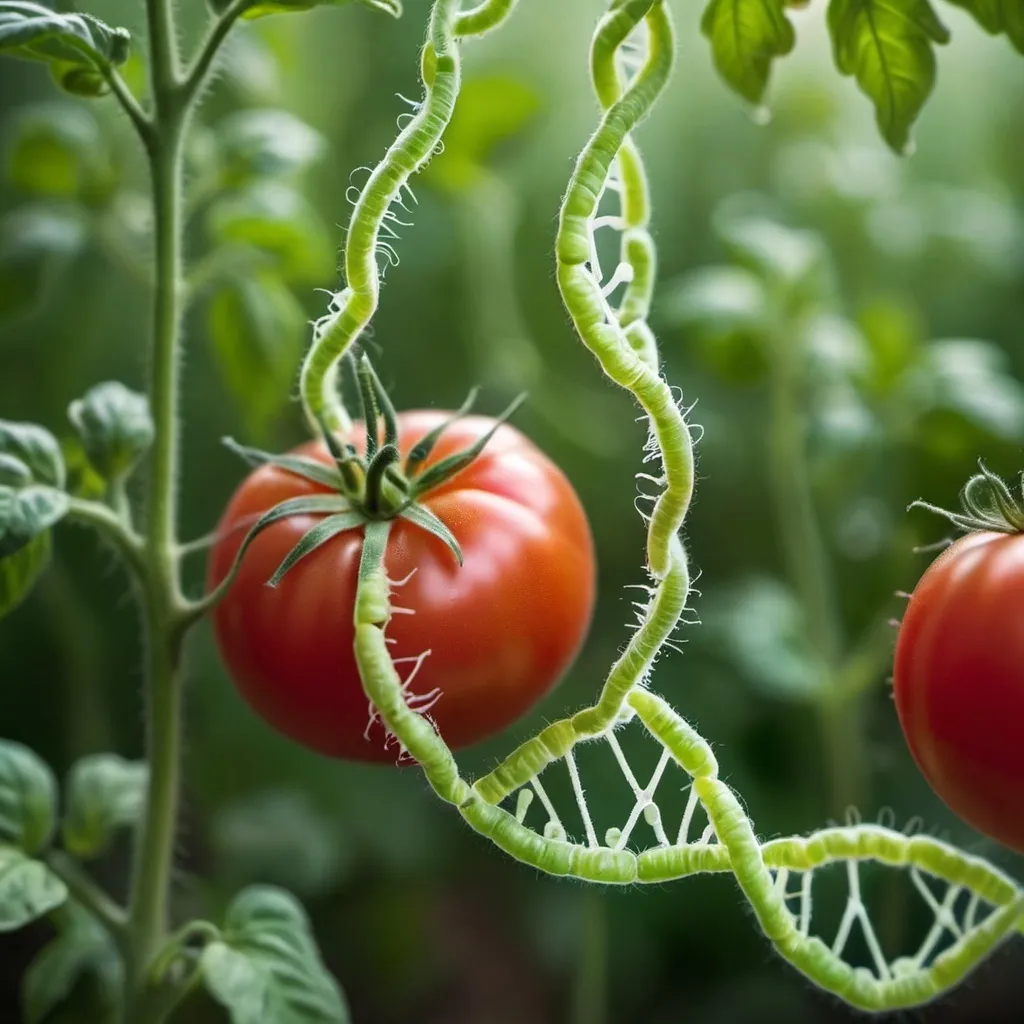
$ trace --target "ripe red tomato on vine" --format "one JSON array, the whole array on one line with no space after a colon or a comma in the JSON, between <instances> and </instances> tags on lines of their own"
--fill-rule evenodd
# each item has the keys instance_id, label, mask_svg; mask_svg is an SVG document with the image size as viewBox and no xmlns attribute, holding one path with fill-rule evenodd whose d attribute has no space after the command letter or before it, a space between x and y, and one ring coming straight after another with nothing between
<instances>
[{"instance_id":1,"label":"ripe red tomato on vine","mask_svg":"<svg viewBox=\"0 0 1024 1024\"><path fill-rule=\"evenodd\" d=\"M386 630L391 654L406 682L409 705L427 713L450 748L463 747L500 732L527 712L566 672L587 633L595 597L595 557L587 518L574 489L559 468L515 428L483 416L455 417L437 410L399 413L393 425L398 457L382 476L392 484L393 522L383 563L394 589L394 614ZM398 754L379 721L372 721L353 652L353 612L363 532L361 526L344 529L295 562L273 587L267 583L294 547L324 516L297 514L279 519L254 537L213 617L217 642L233 682L249 704L272 726L300 743L330 756L363 761L395 761ZM209 564L208 583L213 588L228 576L252 520L284 501L329 494L331 488L277 465L263 464L241 483L224 512ZM446 526L462 552L462 566L445 540L398 512L404 487L432 479L441 477L415 497L415 504ZM289 454L332 469L338 454L316 440ZM354 430L345 448L352 466L366 473L366 444ZM445 478L444 467L488 441L467 465ZM388 516L379 507L370 516Z\"/></svg>"},{"instance_id":2,"label":"ripe red tomato on vine","mask_svg":"<svg viewBox=\"0 0 1024 1024\"><path fill-rule=\"evenodd\" d=\"M912 754L933 789L956 814L984 834L1024 854L1024 533L1016 532L1024 518L1002 482L983 471L964 492L967 515L947 514L957 525L974 531L949 546L928 568L912 594L899 631L894 668L894 694L900 722ZM982 487L997 489L1003 506L977 500Z\"/></svg>"}]
</instances>

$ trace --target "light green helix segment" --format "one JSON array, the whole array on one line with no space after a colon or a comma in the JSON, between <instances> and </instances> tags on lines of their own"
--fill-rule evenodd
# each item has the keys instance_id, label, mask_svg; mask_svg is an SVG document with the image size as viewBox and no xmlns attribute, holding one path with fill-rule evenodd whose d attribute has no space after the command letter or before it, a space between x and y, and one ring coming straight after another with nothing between
<instances>
[{"instance_id":1,"label":"light green helix segment","mask_svg":"<svg viewBox=\"0 0 1024 1024\"><path fill-rule=\"evenodd\" d=\"M357 659L372 710L420 766L437 796L454 805L472 827L519 861L551 874L604 884L663 883L702 872L732 872L762 929L781 955L820 987L865 1010L889 1010L923 1003L956 984L998 944L1024 927L1024 891L995 867L937 840L870 824L825 829L812 835L760 842L738 798L722 780L711 746L648 684L654 663L681 620L690 591L686 554L679 536L693 490L693 441L684 412L660 371L656 339L646 323L655 275L655 248L647 228L650 206L642 158L630 135L663 91L672 70L676 40L665 0L615 0L594 33L590 71L602 112L600 124L579 156L563 202L556 248L558 285L577 331L608 377L636 398L650 425L644 460L655 467L639 477L657 491L646 520L648 583L638 626L605 681L597 703L547 727L475 783L462 778L453 755L425 716L409 706L407 685L392 662L386 640L392 585L382 568L388 524L367 526L355 614ZM362 189L349 226L345 263L346 285L320 324L302 372L301 391L307 416L340 430L348 421L334 385L337 363L372 318L378 304L378 253L382 227L394 221L410 178L437 150L459 94L459 40L496 28L513 10L516 0L496 0L462 12L459 0L434 0L423 61L424 100ZM931 914L931 925L914 950L886 950L872 923L861 887L861 868L870 862L908 878L908 888ZM601 754L617 766L632 796L632 808L623 822L595 822L588 806L579 765ZM846 876L846 903L838 923L815 919L814 879L830 869ZM658 756L653 774L638 780L618 738L624 730L641 730ZM572 819L558 811L542 779L564 770L573 796ZM598 257L597 232L620 234L618 265L606 275ZM685 790L686 804L670 823L660 808ZM867 953L856 957L870 966L854 966L843 956L855 945Z\"/></svg>"}]
</instances>

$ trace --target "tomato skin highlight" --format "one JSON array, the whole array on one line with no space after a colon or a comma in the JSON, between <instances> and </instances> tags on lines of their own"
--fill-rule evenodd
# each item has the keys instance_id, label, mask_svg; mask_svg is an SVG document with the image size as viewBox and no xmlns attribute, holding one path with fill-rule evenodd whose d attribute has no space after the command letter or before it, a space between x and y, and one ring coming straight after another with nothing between
<instances>
[{"instance_id":1,"label":"tomato skin highlight","mask_svg":"<svg viewBox=\"0 0 1024 1024\"><path fill-rule=\"evenodd\" d=\"M413 659L430 649L411 684L410 694L440 693L428 712L450 748L466 747L502 730L521 716L557 683L574 659L587 633L595 599L595 556L587 518L575 492L561 470L517 430L504 424L470 466L420 500L449 527L463 550L462 568L444 542L400 518L393 523L384 562L390 580L403 582L391 595L395 612L386 630L393 659ZM366 732L370 713L353 654L353 609L363 530L345 531L295 564L274 589L265 585L287 553L319 517L301 514L273 524L254 540L229 591L212 613L216 640L233 682L250 705L272 726L302 744L330 756L358 761L395 762L399 752L378 721ZM286 499L326 490L277 467L261 466L242 482L224 512L209 563L207 587L215 587L227 574L253 518ZM495 424L491 418L472 416L459 420L442 435L425 466L472 445ZM419 439L451 414L434 410L405 412L399 415L399 445L403 457ZM310 442L294 451L330 463L322 442ZM400 675L407 679L413 660L397 663ZM350 440L362 451L358 424Z\"/></svg>"},{"instance_id":2,"label":"tomato skin highlight","mask_svg":"<svg viewBox=\"0 0 1024 1024\"><path fill-rule=\"evenodd\" d=\"M894 693L900 722L914 758L934 790L957 815L984 834L1024 854L1024 535L980 532L961 537L929 566L911 597L899 631L894 668Z\"/></svg>"}]
</instances>

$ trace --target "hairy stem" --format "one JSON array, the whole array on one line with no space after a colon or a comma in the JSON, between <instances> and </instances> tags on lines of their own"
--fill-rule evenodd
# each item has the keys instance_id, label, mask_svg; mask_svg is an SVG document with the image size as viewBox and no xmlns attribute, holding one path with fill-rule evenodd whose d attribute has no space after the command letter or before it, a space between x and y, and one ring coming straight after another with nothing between
<instances>
[{"instance_id":1,"label":"hairy stem","mask_svg":"<svg viewBox=\"0 0 1024 1024\"><path fill-rule=\"evenodd\" d=\"M176 412L178 396L182 243L182 147L187 110L180 91L174 11L169 0L146 0L151 52L150 79L156 134L148 149L153 194L155 265L149 396L156 429L148 485L145 549L146 589L146 747L150 770L145 814L134 851L129 919L132 954L126 970L125 1020L134 1023L157 1018L146 1010L145 990L148 967L166 937L168 900L178 802L181 713L181 636L175 622L181 599L176 541L176 483L179 439Z\"/></svg>"}]
</instances>

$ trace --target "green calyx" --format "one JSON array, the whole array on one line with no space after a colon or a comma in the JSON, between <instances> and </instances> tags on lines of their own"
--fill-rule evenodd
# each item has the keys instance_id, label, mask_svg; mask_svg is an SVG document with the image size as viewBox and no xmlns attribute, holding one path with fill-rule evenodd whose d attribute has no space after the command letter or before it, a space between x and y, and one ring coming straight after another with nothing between
<instances>
[{"instance_id":1,"label":"green calyx","mask_svg":"<svg viewBox=\"0 0 1024 1024\"><path fill-rule=\"evenodd\" d=\"M979 460L979 472L970 478L961 491L960 496L962 512L955 512L921 501L914 501L909 508L923 508L941 516L961 530L967 532L998 532L1010 534L1024 533L1024 473L1021 474L1021 491L1016 496L1001 478L989 470Z\"/></svg>"},{"instance_id":2,"label":"green calyx","mask_svg":"<svg viewBox=\"0 0 1024 1024\"><path fill-rule=\"evenodd\" d=\"M324 517L308 530L289 553L267 583L274 587L297 562L340 532L401 518L440 538L450 548L461 566L463 559L460 546L448 527L422 503L421 499L466 469L482 452L496 431L519 407L526 396L519 396L495 421L491 429L470 446L428 466L427 461L444 433L471 410L477 393L475 388L455 414L422 437L403 458L398 445L398 418L396 410L366 354L357 359L350 355L345 362L355 378L365 430L365 446L362 455L349 440L339 438L320 420L322 437L334 465L295 454L276 455L239 445L228 437L224 443L253 466L272 465L329 489L326 493L290 499L269 510L254 524L236 556L235 569L253 539L271 524L293 515L320 515Z\"/></svg>"}]
</instances>

